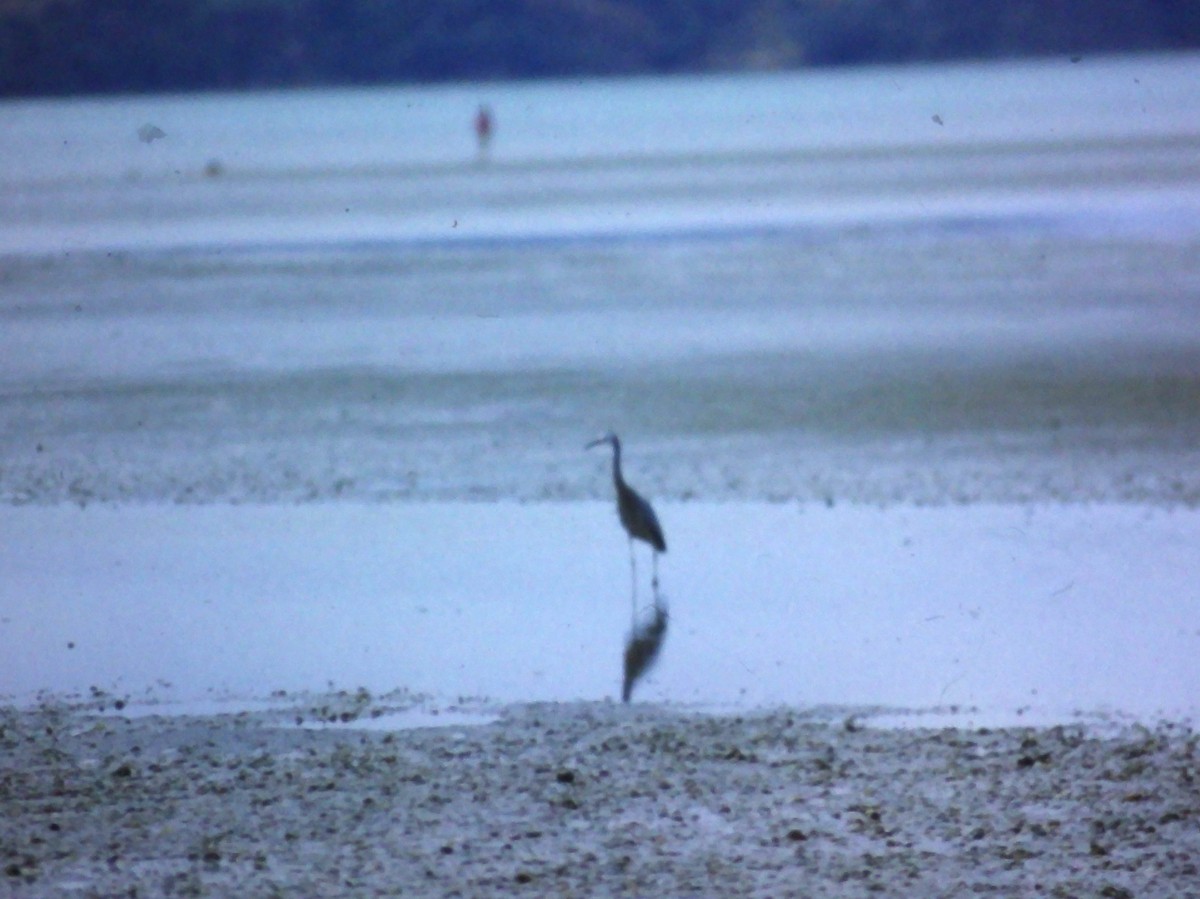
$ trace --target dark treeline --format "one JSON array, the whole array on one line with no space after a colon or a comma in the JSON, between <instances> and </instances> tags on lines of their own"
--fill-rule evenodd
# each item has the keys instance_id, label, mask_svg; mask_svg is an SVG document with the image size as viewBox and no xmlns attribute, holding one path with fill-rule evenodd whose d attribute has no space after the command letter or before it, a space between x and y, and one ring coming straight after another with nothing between
<instances>
[{"instance_id":1,"label":"dark treeline","mask_svg":"<svg viewBox=\"0 0 1200 899\"><path fill-rule=\"evenodd\" d=\"M1200 47L1200 4L1194 0L723 0L237 0L0 0L0 95L26 95L193 90L619 74L692 72L1174 49Z\"/></svg>"}]
</instances>

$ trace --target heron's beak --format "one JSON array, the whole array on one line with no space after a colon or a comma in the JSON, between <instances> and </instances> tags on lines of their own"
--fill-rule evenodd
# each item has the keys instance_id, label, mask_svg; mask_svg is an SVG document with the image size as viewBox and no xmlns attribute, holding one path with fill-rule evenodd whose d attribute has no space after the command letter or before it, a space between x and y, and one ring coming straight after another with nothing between
<instances>
[{"instance_id":1,"label":"heron's beak","mask_svg":"<svg viewBox=\"0 0 1200 899\"><path fill-rule=\"evenodd\" d=\"M584 448L586 450L590 450L590 449L603 444L607 442L607 439L602 437L603 438L598 438L586 444Z\"/></svg>"}]
</instances>

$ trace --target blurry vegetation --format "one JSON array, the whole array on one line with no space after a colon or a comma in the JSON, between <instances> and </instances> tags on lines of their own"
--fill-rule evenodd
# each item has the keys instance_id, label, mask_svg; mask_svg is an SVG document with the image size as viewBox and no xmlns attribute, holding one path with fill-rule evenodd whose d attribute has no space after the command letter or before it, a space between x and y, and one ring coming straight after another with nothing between
<instances>
[{"instance_id":1,"label":"blurry vegetation","mask_svg":"<svg viewBox=\"0 0 1200 899\"><path fill-rule=\"evenodd\" d=\"M0 95L20 95L151 91L735 70L1190 48L1200 46L1200 3L1192 0L684 0L197 0L0 0Z\"/></svg>"}]
</instances>

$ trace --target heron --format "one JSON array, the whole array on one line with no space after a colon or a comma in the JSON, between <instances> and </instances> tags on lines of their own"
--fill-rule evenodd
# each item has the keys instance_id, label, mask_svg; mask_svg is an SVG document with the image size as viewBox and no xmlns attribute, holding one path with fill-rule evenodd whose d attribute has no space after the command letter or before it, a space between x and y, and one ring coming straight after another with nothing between
<instances>
[{"instance_id":1,"label":"heron","mask_svg":"<svg viewBox=\"0 0 1200 899\"><path fill-rule=\"evenodd\" d=\"M632 586L633 618L635 629L637 624L637 583L634 539L648 543L652 549L653 572L652 585L657 598L658 592L657 558L659 553L665 553L667 549L665 539L656 515L649 502L641 496L624 481L621 468L621 444L617 435L611 431L587 444L584 449L590 449L603 444L608 444L612 447L613 455L612 467L619 519L628 536L630 553Z\"/></svg>"}]
</instances>

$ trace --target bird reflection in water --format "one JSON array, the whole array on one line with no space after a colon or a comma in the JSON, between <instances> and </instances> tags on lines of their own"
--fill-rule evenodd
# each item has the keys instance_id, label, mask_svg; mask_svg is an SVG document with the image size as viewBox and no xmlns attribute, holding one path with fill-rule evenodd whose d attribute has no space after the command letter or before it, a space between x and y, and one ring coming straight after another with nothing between
<instances>
[{"instance_id":1,"label":"bird reflection in water","mask_svg":"<svg viewBox=\"0 0 1200 899\"><path fill-rule=\"evenodd\" d=\"M627 639L624 655L624 672L622 698L626 704L630 701L633 689L637 682L655 663L665 639L669 619L665 599L660 595L656 594L651 614L635 625Z\"/></svg>"}]
</instances>

